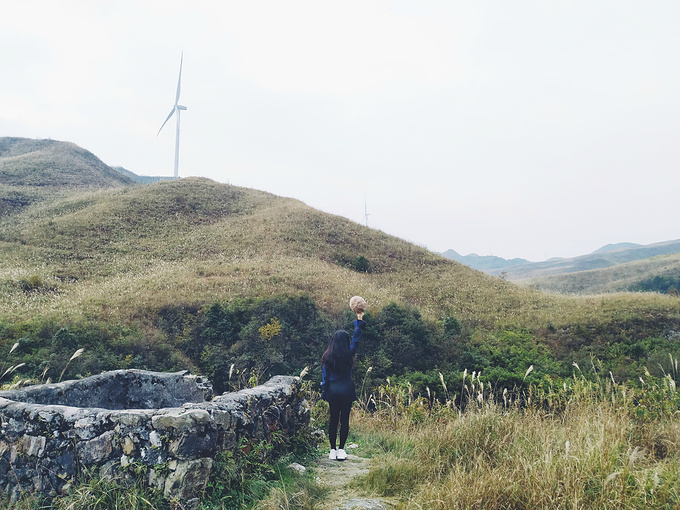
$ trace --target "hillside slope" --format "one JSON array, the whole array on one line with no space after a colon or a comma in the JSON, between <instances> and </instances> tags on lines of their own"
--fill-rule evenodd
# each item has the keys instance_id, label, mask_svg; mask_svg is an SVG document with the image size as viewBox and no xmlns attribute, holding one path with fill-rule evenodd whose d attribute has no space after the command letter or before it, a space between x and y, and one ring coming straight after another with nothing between
<instances>
[{"instance_id":1,"label":"hillside slope","mask_svg":"<svg viewBox=\"0 0 680 510\"><path fill-rule=\"evenodd\" d=\"M298 201L194 177L139 186L85 192L33 205L0 224L0 318L20 320L40 313L76 318L101 316L126 322L154 315L161 307L282 294L311 296L320 308L334 315L343 311L350 296L362 293L376 310L393 301L417 307L426 317L436 320L451 314L470 326L489 328L510 324L527 326L567 323L608 314L622 306L636 310L648 308L655 314L678 313L674 302L658 296L613 296L607 300L577 300L548 295L478 272L407 242L339 217L317 211Z\"/></svg>"},{"instance_id":2,"label":"hillside slope","mask_svg":"<svg viewBox=\"0 0 680 510\"><path fill-rule=\"evenodd\" d=\"M56 199L87 189L111 188L135 184L132 178L105 164L93 154L71 143L52 140L40 140L11 137L0 137L0 216L12 215L22 210L33 203Z\"/></svg>"},{"instance_id":3,"label":"hillside slope","mask_svg":"<svg viewBox=\"0 0 680 510\"><path fill-rule=\"evenodd\" d=\"M393 300L411 304L433 315L452 313L480 321L483 316L513 317L521 310L536 309L537 303L549 298L470 269L407 242L353 222L312 209L297 200L283 198L257 191L220 184L206 179L192 178L140 186L84 193L30 207L10 221L0 223L0 249L3 275L14 274L14 282L5 279L5 299L0 314L23 315L48 310L116 309L126 319L171 303L194 302L250 296L309 293L322 308L336 312L345 308L348 297L363 292L377 308ZM21 291L17 280L37 276L53 291L31 296Z\"/></svg>"},{"instance_id":4,"label":"hillside slope","mask_svg":"<svg viewBox=\"0 0 680 510\"><path fill-rule=\"evenodd\" d=\"M0 139L0 184L12 186L86 187L106 188L132 184L133 180L105 164L93 154L71 143L52 140L36 140L32 139L4 137Z\"/></svg>"},{"instance_id":5,"label":"hillside slope","mask_svg":"<svg viewBox=\"0 0 680 510\"><path fill-rule=\"evenodd\" d=\"M164 306L200 305L218 300L279 295L309 295L325 313L337 314L346 309L346 301L353 294L364 294L376 310L393 301L418 308L430 321L453 315L471 327L495 328L510 325L528 327L588 320L621 307L653 310L653 314L677 313L673 302L659 297L613 296L606 301L562 298L513 284L466 267L407 242L342 218L317 211L298 201L198 178L155 182L147 185L132 185L132 178L104 164L91 153L68 142L3 137L0 141L0 299L0 317L15 320L52 314L64 317L99 317L126 322L152 317ZM619 257L632 250L621 250L596 256Z\"/></svg>"}]
</instances>

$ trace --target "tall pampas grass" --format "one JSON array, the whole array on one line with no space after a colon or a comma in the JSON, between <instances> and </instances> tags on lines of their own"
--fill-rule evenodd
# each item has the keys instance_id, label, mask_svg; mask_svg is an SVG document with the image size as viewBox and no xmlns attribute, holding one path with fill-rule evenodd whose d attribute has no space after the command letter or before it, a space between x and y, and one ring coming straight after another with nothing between
<instances>
[{"instance_id":1,"label":"tall pampas grass","mask_svg":"<svg viewBox=\"0 0 680 510\"><path fill-rule=\"evenodd\" d=\"M0 377L0 379L4 378L5 376L10 374L14 372L17 369L23 366L25 366L25 363L19 363L21 364L14 365L8 368Z\"/></svg>"},{"instance_id":2,"label":"tall pampas grass","mask_svg":"<svg viewBox=\"0 0 680 510\"><path fill-rule=\"evenodd\" d=\"M69 359L61 373L58 382L61 382L63 376L70 362L79 357L84 353L84 348L78 348Z\"/></svg>"},{"instance_id":3,"label":"tall pampas grass","mask_svg":"<svg viewBox=\"0 0 680 510\"><path fill-rule=\"evenodd\" d=\"M467 397L476 404L463 409L442 403L423 407L416 397L409 406L405 397L391 409L393 399L380 398L376 412L355 412L353 430L367 446L376 444L370 472L361 481L364 491L399 500L400 507L439 510L530 508L677 508L680 503L680 426L673 411L677 406L675 387L668 376L653 382L654 389L634 389L606 378L593 382L577 378L545 391L535 386L520 396L521 401L513 401L507 388L496 394L478 379L476 371L467 388L473 388ZM652 401L643 397L642 391L652 391L664 402L676 402L640 419L640 413L647 412ZM400 385L395 384L383 390L398 393ZM557 398L561 405L550 408Z\"/></svg>"}]
</instances>

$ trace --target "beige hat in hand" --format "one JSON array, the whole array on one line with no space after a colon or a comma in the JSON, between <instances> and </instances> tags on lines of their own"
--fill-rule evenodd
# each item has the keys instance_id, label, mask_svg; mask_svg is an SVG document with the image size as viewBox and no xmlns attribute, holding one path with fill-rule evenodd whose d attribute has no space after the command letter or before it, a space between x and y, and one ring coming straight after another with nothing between
<instances>
[{"instance_id":1,"label":"beige hat in hand","mask_svg":"<svg viewBox=\"0 0 680 510\"><path fill-rule=\"evenodd\" d=\"M350 309L355 313L359 314L365 312L367 305L365 299L359 296L353 296L349 302Z\"/></svg>"}]
</instances>

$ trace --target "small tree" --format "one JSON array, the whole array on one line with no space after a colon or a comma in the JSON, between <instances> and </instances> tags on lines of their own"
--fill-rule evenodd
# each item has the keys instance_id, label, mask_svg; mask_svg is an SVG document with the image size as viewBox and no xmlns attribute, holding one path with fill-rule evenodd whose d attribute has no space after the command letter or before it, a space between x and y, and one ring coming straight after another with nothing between
<instances>
[{"instance_id":1,"label":"small tree","mask_svg":"<svg viewBox=\"0 0 680 510\"><path fill-rule=\"evenodd\" d=\"M368 260L365 256L361 255L355 260L353 265L356 272L363 272L367 273L370 272L370 265Z\"/></svg>"}]
</instances>

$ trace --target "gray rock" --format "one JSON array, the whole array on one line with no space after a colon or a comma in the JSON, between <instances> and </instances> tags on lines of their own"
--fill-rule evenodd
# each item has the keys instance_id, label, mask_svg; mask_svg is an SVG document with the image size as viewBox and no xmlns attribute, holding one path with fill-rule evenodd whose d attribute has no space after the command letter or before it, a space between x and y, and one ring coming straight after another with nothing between
<instances>
[{"instance_id":1,"label":"gray rock","mask_svg":"<svg viewBox=\"0 0 680 510\"><path fill-rule=\"evenodd\" d=\"M345 501L337 510L389 510L390 506L384 501L379 499L370 499L356 498Z\"/></svg>"},{"instance_id":2,"label":"gray rock","mask_svg":"<svg viewBox=\"0 0 680 510\"><path fill-rule=\"evenodd\" d=\"M114 432L110 430L103 433L102 435L91 440L77 443L76 448L77 453L81 462L85 464L97 464L102 462L108 460L114 451L114 447L112 442L114 437Z\"/></svg>"},{"instance_id":3,"label":"gray rock","mask_svg":"<svg viewBox=\"0 0 680 510\"><path fill-rule=\"evenodd\" d=\"M287 467L292 470L298 473L299 474L303 474L306 472L306 468L302 465L294 462L294 463L289 464Z\"/></svg>"}]
</instances>

